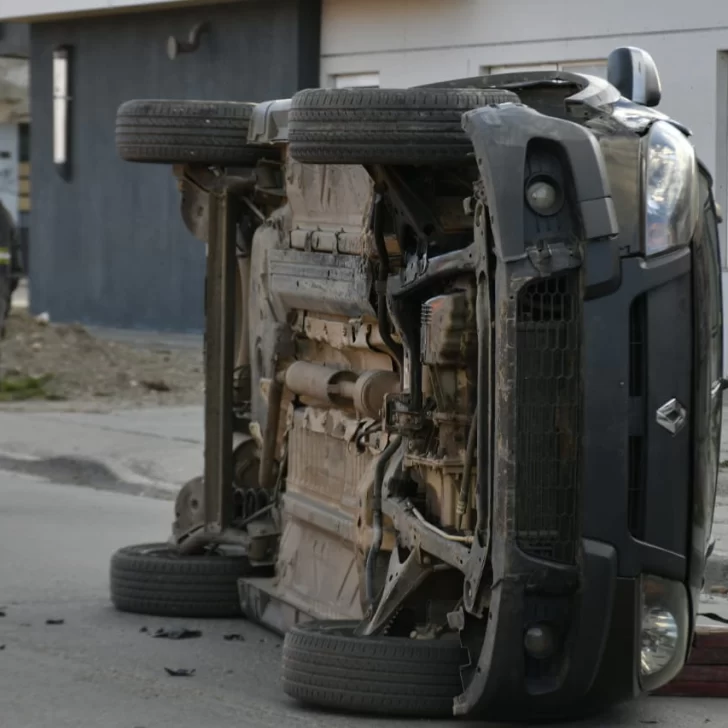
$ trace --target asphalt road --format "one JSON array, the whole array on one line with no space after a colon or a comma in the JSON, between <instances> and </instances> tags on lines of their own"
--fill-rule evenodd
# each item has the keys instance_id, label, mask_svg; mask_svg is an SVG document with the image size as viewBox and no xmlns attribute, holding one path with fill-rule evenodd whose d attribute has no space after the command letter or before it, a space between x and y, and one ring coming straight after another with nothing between
<instances>
[{"instance_id":1,"label":"asphalt road","mask_svg":"<svg viewBox=\"0 0 728 728\"><path fill-rule=\"evenodd\" d=\"M168 501L57 483L33 476L0 470L0 604L6 614L0 621L0 728L246 728L323 726L349 727L410 725L412 721L397 721L327 714L303 709L286 698L279 689L280 639L247 621L184 622L185 626L203 630L201 639L178 642L154 639L140 629L174 625L175 621L115 613L107 601L107 570L110 553L126 543L152 541L166 537L171 511ZM648 698L582 726L614 727L651 725L690 728L725 725L728 706L724 701ZM195 675L187 678L169 677L163 668L195 668ZM242 633L245 642L223 641L224 633ZM427 724L440 727L457 723L439 721ZM47 625L48 620L63 620L63 624Z\"/></svg>"}]
</instances>

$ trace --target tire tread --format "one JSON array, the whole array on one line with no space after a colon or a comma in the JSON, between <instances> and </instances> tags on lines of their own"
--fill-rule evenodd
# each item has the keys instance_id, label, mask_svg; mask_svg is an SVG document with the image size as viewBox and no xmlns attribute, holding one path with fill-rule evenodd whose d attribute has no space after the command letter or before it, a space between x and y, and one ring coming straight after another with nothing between
<instances>
[{"instance_id":1,"label":"tire tread","mask_svg":"<svg viewBox=\"0 0 728 728\"><path fill-rule=\"evenodd\" d=\"M474 108L508 102L518 102L518 96L510 91L467 89L310 89L294 95L289 116L289 137L291 157L302 163L335 164L423 164L463 162L473 156L472 144L462 128L462 114Z\"/></svg>"},{"instance_id":2,"label":"tire tread","mask_svg":"<svg viewBox=\"0 0 728 728\"><path fill-rule=\"evenodd\" d=\"M142 552L151 546L162 547L161 543L121 548L112 556L110 568L110 584L111 600L115 607L121 611L152 615L196 618L219 617L240 617L241 612L238 588L238 579L250 574L250 564L246 558L220 555L160 557Z\"/></svg>"},{"instance_id":3,"label":"tire tread","mask_svg":"<svg viewBox=\"0 0 728 728\"><path fill-rule=\"evenodd\" d=\"M122 104L117 111L116 126L116 147L121 158L127 161L172 164L194 163L214 165L239 165L252 164L270 152L247 144L248 127L255 104L249 103L216 101L132 100Z\"/></svg>"},{"instance_id":4,"label":"tire tread","mask_svg":"<svg viewBox=\"0 0 728 728\"><path fill-rule=\"evenodd\" d=\"M464 662L464 652L457 641L422 641L388 637L358 637L330 632L330 628L339 625L353 633L353 623L312 622L294 627L285 637L283 649L283 691L298 701L318 706L360 712L416 717L447 717L452 715L453 699L463 691L459 668Z\"/></svg>"}]
</instances>

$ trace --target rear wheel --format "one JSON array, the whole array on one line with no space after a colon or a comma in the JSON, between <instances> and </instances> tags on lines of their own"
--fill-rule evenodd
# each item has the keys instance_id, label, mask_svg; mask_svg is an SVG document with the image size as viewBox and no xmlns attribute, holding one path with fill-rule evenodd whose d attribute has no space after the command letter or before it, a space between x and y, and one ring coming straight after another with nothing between
<instances>
[{"instance_id":1,"label":"rear wheel","mask_svg":"<svg viewBox=\"0 0 728 728\"><path fill-rule=\"evenodd\" d=\"M316 621L296 626L286 634L283 649L283 688L285 693L301 702L317 706L349 711L418 717L452 717L453 699L462 692L460 666L467 663L467 655L456 637L433 640L418 640L386 636L354 637L357 622L335 621Z\"/></svg>"},{"instance_id":2,"label":"rear wheel","mask_svg":"<svg viewBox=\"0 0 728 728\"><path fill-rule=\"evenodd\" d=\"M118 108L116 122L116 147L121 158L128 161L164 164L197 164L227 166L255 164L257 160L272 152L247 144L248 127L255 104L238 102L170 100L132 100L124 103Z\"/></svg>"},{"instance_id":3,"label":"rear wheel","mask_svg":"<svg viewBox=\"0 0 728 728\"><path fill-rule=\"evenodd\" d=\"M293 97L289 118L290 155L301 163L334 164L383 164L396 165L461 163L472 157L473 149L470 140L462 128L462 114L475 108L520 100L510 91L467 89L414 89L315 89L299 92Z\"/></svg>"},{"instance_id":4,"label":"rear wheel","mask_svg":"<svg viewBox=\"0 0 728 728\"><path fill-rule=\"evenodd\" d=\"M221 551L210 551L202 555L183 555L168 544L144 544L122 548L112 556L110 572L111 603L120 611L171 617L210 618L239 617L241 612L237 582L239 578L250 575L250 564L246 557L229 555Z\"/></svg>"}]
</instances>

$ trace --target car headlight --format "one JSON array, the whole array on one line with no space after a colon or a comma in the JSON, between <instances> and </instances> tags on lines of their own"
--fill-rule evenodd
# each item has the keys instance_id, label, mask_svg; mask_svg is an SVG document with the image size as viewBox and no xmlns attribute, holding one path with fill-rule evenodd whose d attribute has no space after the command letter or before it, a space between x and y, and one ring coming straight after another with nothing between
<instances>
[{"instance_id":1,"label":"car headlight","mask_svg":"<svg viewBox=\"0 0 728 728\"><path fill-rule=\"evenodd\" d=\"M697 179L697 162L693 147L684 135L670 123L658 120L651 128L646 140L644 189L645 195L645 229L644 254L653 255L690 243L698 218L699 203Z\"/></svg>"},{"instance_id":2,"label":"car headlight","mask_svg":"<svg viewBox=\"0 0 728 728\"><path fill-rule=\"evenodd\" d=\"M643 690L648 691L654 690L672 680L682 668L686 656L690 625L688 609L688 598L686 588L682 583L651 576L642 576L642 614L640 648L640 680Z\"/></svg>"}]
</instances>

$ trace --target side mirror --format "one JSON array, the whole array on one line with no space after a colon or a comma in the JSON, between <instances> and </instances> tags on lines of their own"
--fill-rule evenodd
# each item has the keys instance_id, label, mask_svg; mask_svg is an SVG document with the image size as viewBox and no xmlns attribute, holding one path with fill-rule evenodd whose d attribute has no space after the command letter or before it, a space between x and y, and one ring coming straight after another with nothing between
<instances>
[{"instance_id":1,"label":"side mirror","mask_svg":"<svg viewBox=\"0 0 728 728\"><path fill-rule=\"evenodd\" d=\"M622 95L636 103L651 107L657 106L661 99L661 85L656 65L652 57L647 51L634 47L621 47L614 50L609 54L607 68L607 81L618 89Z\"/></svg>"}]
</instances>

